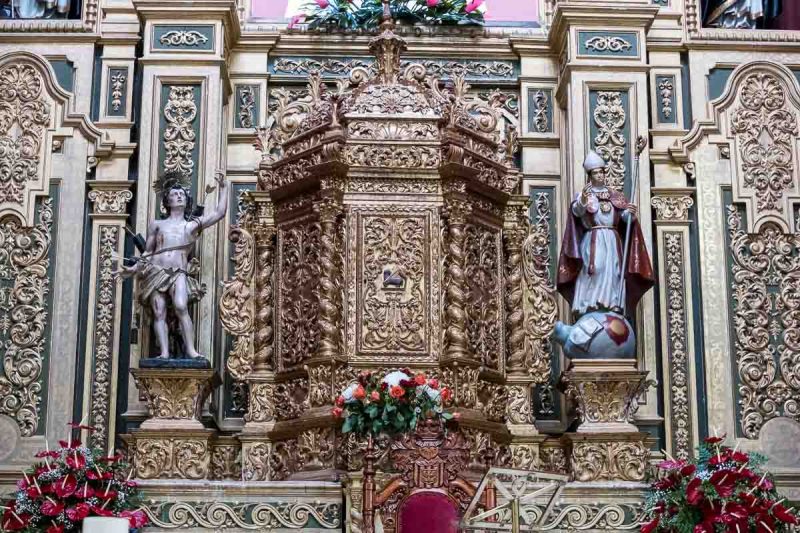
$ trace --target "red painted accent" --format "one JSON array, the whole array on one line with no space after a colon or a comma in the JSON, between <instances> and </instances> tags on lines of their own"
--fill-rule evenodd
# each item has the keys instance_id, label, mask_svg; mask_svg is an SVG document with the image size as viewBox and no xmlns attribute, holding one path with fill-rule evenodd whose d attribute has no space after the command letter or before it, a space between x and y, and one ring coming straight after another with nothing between
<instances>
[{"instance_id":1,"label":"red painted accent","mask_svg":"<svg viewBox=\"0 0 800 533\"><path fill-rule=\"evenodd\" d=\"M459 518L457 509L453 501L446 495L439 492L425 491L415 493L406 499L398 511L399 518L398 533L458 533Z\"/></svg>"},{"instance_id":2,"label":"red painted accent","mask_svg":"<svg viewBox=\"0 0 800 533\"><path fill-rule=\"evenodd\" d=\"M630 331L626 323L622 320L612 315L607 315L604 327L609 338L619 346L623 345L628 340L630 333Z\"/></svg>"}]
</instances>

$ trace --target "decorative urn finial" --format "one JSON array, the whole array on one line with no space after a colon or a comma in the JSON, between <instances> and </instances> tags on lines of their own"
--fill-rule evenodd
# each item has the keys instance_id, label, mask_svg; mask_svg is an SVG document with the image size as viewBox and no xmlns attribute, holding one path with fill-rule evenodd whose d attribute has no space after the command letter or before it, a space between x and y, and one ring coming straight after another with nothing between
<instances>
[{"instance_id":1,"label":"decorative urn finial","mask_svg":"<svg viewBox=\"0 0 800 533\"><path fill-rule=\"evenodd\" d=\"M400 55L407 47L405 40L394 33L395 24L391 12L389 0L383 0L383 13L381 27L380 25L381 32L370 44L370 48L377 60L378 70L378 77L382 83L388 84L395 83L398 79L400 67Z\"/></svg>"}]
</instances>

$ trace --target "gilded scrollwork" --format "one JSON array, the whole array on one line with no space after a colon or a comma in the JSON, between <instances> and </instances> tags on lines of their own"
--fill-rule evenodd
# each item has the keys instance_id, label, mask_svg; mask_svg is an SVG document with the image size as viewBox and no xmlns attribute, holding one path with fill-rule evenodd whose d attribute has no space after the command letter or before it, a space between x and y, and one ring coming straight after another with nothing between
<instances>
[{"instance_id":1,"label":"gilded scrollwork","mask_svg":"<svg viewBox=\"0 0 800 533\"><path fill-rule=\"evenodd\" d=\"M607 424L611 423L624 424L632 424L634 415L639 408L638 399L653 383L641 376L633 375L626 379L597 379L577 377L573 380L571 375L567 373L566 388L567 396L577 401L577 409L581 422L585 424Z\"/></svg>"},{"instance_id":2,"label":"gilded scrollwork","mask_svg":"<svg viewBox=\"0 0 800 533\"><path fill-rule=\"evenodd\" d=\"M21 436L33 436L39 428L43 387L44 357L46 345L45 331L49 320L48 297L51 285L50 268L50 250L53 237L52 233L54 212L52 199L48 198L39 203L37 224L32 227L24 227L16 217L8 216L0 220L0 310L0 337L3 349L3 372L0 377L0 412L12 418L19 425Z\"/></svg>"},{"instance_id":3,"label":"gilded scrollwork","mask_svg":"<svg viewBox=\"0 0 800 533\"><path fill-rule=\"evenodd\" d=\"M46 101L44 93L44 80L38 70L31 65L11 63L0 69L0 100L3 104L0 108L0 202L5 202L23 205L25 201L25 192L28 182L39 180L43 139L46 129L49 125L51 114L51 105Z\"/></svg>"},{"instance_id":4,"label":"gilded scrollwork","mask_svg":"<svg viewBox=\"0 0 800 533\"><path fill-rule=\"evenodd\" d=\"M233 347L228 356L226 366L232 377L238 380L244 380L253 370L254 362L252 342L252 334L254 327L254 298L253 282L255 263L254 257L255 251L254 239L250 232L240 226L231 228L229 238L234 245L233 262L236 270L233 279L223 282L222 294L219 301L219 311L220 321L227 332L236 337Z\"/></svg>"},{"instance_id":5,"label":"gilded scrollwork","mask_svg":"<svg viewBox=\"0 0 800 533\"><path fill-rule=\"evenodd\" d=\"M800 374L799 355L800 302L796 296L800 266L800 235L785 233L773 223L765 224L757 234L745 233L741 212L734 204L727 209L727 219L731 260L731 276L732 324L739 397L738 418L742 433L748 438L757 439L764 424L775 417L784 416L795 418L800 416Z\"/></svg>"},{"instance_id":6,"label":"gilded scrollwork","mask_svg":"<svg viewBox=\"0 0 800 533\"><path fill-rule=\"evenodd\" d=\"M197 501L199 502L152 502L144 508L152 525L157 528L170 529L202 528L217 531L233 530L238 531L263 531L277 528L291 530L311 527L337 531L341 529L342 504L338 503L322 502L260 502L242 503Z\"/></svg>"},{"instance_id":7,"label":"gilded scrollwork","mask_svg":"<svg viewBox=\"0 0 800 533\"><path fill-rule=\"evenodd\" d=\"M244 417L245 421L257 423L264 422L272 422L275 418L275 387L273 383L255 382L249 382L249 394L248 409Z\"/></svg>"},{"instance_id":8,"label":"gilded scrollwork","mask_svg":"<svg viewBox=\"0 0 800 533\"><path fill-rule=\"evenodd\" d=\"M472 223L466 225L464 244L464 272L466 284L465 306L466 330L471 353L489 369L501 371L504 365L505 349L503 339L504 330L503 325L502 255L501 234L498 229Z\"/></svg>"},{"instance_id":9,"label":"gilded scrollwork","mask_svg":"<svg viewBox=\"0 0 800 533\"><path fill-rule=\"evenodd\" d=\"M731 131L736 137L742 175L741 179L745 189L751 189L755 195L757 212L770 211L781 213L785 211L785 192L795 185L794 141L798 133L797 115L787 107L787 97L785 87L776 76L768 72L758 72L750 75L745 79L738 97L739 108L731 116Z\"/></svg>"},{"instance_id":10,"label":"gilded scrollwork","mask_svg":"<svg viewBox=\"0 0 800 533\"><path fill-rule=\"evenodd\" d=\"M286 370L296 367L317 352L320 337L319 324L319 301L316 294L319 286L320 268L319 256L320 252L320 228L312 219L306 219L293 226L279 230L279 292L278 307L281 318L279 322L278 348L279 368Z\"/></svg>"},{"instance_id":11,"label":"gilded scrollwork","mask_svg":"<svg viewBox=\"0 0 800 533\"><path fill-rule=\"evenodd\" d=\"M506 415L509 422L513 424L531 424L534 422L531 396L531 387L527 385L507 385L508 399L506 403Z\"/></svg>"},{"instance_id":12,"label":"gilded scrollwork","mask_svg":"<svg viewBox=\"0 0 800 533\"><path fill-rule=\"evenodd\" d=\"M256 113L256 88L251 85L245 85L238 88L238 111L237 109L240 127L249 129L255 127Z\"/></svg>"},{"instance_id":13,"label":"gilded scrollwork","mask_svg":"<svg viewBox=\"0 0 800 533\"><path fill-rule=\"evenodd\" d=\"M240 480L242 477L241 472L240 455L239 457L240 449L238 443L230 444L218 444L214 443L212 447L209 476L212 480Z\"/></svg>"},{"instance_id":14,"label":"gilded scrollwork","mask_svg":"<svg viewBox=\"0 0 800 533\"><path fill-rule=\"evenodd\" d=\"M606 174L608 186L620 191L623 190L626 173L626 147L627 141L624 129L627 119L627 115L623 102L622 91L598 91L597 96L597 101L593 116L597 131L593 139L595 150L607 163Z\"/></svg>"},{"instance_id":15,"label":"gilded scrollwork","mask_svg":"<svg viewBox=\"0 0 800 533\"><path fill-rule=\"evenodd\" d=\"M164 160L164 170L172 170L179 171L188 176L194 171L195 163L192 156L195 146L196 136L194 125L198 109L195 100L195 87L174 85L169 88L169 94L163 110L165 125L163 136Z\"/></svg>"},{"instance_id":16,"label":"gilded scrollwork","mask_svg":"<svg viewBox=\"0 0 800 533\"><path fill-rule=\"evenodd\" d=\"M271 443L265 442L253 442L244 441L242 444L242 481L266 481L271 479L270 472L270 458L272 454L272 447Z\"/></svg>"},{"instance_id":17,"label":"gilded scrollwork","mask_svg":"<svg viewBox=\"0 0 800 533\"><path fill-rule=\"evenodd\" d=\"M427 218L424 214L420 216L363 216L362 289L363 307L360 312L360 345L362 351L381 352L423 352L427 349L428 331L428 289L424 247L427 230Z\"/></svg>"},{"instance_id":18,"label":"gilded scrollwork","mask_svg":"<svg viewBox=\"0 0 800 533\"><path fill-rule=\"evenodd\" d=\"M325 198L314 204L319 221L319 244L318 259L319 277L317 294L318 298L318 320L319 338L318 353L314 355L328 359L339 357L342 352L342 336L341 332L342 314L342 291L343 261L339 228L342 211L341 199L335 194ZM336 182L333 187L339 187Z\"/></svg>"},{"instance_id":19,"label":"gilded scrollwork","mask_svg":"<svg viewBox=\"0 0 800 533\"><path fill-rule=\"evenodd\" d=\"M115 332L114 311L116 304L118 284L114 272L116 264L116 256L119 246L121 228L115 225L103 225L99 227L98 276L95 299L94 360L92 375L92 387L90 417L90 423L97 429L89 436L94 446L104 449L108 446L110 420L109 411L113 393L112 381Z\"/></svg>"},{"instance_id":20,"label":"gilded scrollwork","mask_svg":"<svg viewBox=\"0 0 800 533\"><path fill-rule=\"evenodd\" d=\"M440 152L436 147L424 146L410 146L402 147L377 145L350 145L345 149L344 158L346 163L353 166L373 166L393 168L426 169L436 168L440 163Z\"/></svg>"},{"instance_id":21,"label":"gilded scrollwork","mask_svg":"<svg viewBox=\"0 0 800 533\"><path fill-rule=\"evenodd\" d=\"M183 479L194 480L207 478L211 461L211 453L208 442L204 439L184 438L137 438L134 459L134 465L137 479Z\"/></svg>"},{"instance_id":22,"label":"gilded scrollwork","mask_svg":"<svg viewBox=\"0 0 800 533\"><path fill-rule=\"evenodd\" d=\"M536 133L547 133L550 129L550 111L549 107L550 103L550 98L542 89L536 89L532 96L533 107L529 111L532 115L532 121Z\"/></svg>"},{"instance_id":23,"label":"gilded scrollwork","mask_svg":"<svg viewBox=\"0 0 800 533\"><path fill-rule=\"evenodd\" d=\"M307 470L317 470L325 468L333 468L335 455L335 433L333 429L329 427L327 428L315 428L304 431L300 433L297 439L297 453L298 469Z\"/></svg>"},{"instance_id":24,"label":"gilded scrollwork","mask_svg":"<svg viewBox=\"0 0 800 533\"><path fill-rule=\"evenodd\" d=\"M616 442L603 442L587 441L573 443L570 458L570 469L575 480L584 482L605 480L626 481L644 481L649 457L649 451L641 441Z\"/></svg>"},{"instance_id":25,"label":"gilded scrollwork","mask_svg":"<svg viewBox=\"0 0 800 533\"><path fill-rule=\"evenodd\" d=\"M149 416L156 419L174 419L199 421L203 402L210 392L212 387L212 372L208 371L176 370L140 370L133 370L133 376L139 390L146 400Z\"/></svg>"},{"instance_id":26,"label":"gilded scrollwork","mask_svg":"<svg viewBox=\"0 0 800 533\"><path fill-rule=\"evenodd\" d=\"M670 376L670 401L672 444L672 454L679 459L689 459L693 449L691 396L689 366L686 296L684 236L682 232L664 232L667 315L667 333L668 343L667 348Z\"/></svg>"}]
</instances>

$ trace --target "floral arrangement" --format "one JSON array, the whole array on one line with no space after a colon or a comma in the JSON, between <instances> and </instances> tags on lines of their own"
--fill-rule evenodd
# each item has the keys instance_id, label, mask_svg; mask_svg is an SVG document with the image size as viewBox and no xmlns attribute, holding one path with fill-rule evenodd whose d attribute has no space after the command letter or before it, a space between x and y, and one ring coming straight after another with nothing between
<instances>
[{"instance_id":1,"label":"floral arrangement","mask_svg":"<svg viewBox=\"0 0 800 533\"><path fill-rule=\"evenodd\" d=\"M60 448L52 451L48 449L35 455L44 462L23 471L23 479L18 481L14 499L4 504L1 531L20 531L28 533L66 533L79 531L84 518L91 516L128 518L131 528L137 529L147 524L148 520L145 514L140 508L136 483L130 479L132 471L119 455L107 456L103 451L82 446L80 441L72 440L72 430L79 429L94 431L94 427L72 423L68 441L59 441Z\"/></svg>"},{"instance_id":2,"label":"floral arrangement","mask_svg":"<svg viewBox=\"0 0 800 533\"><path fill-rule=\"evenodd\" d=\"M653 484L646 503L648 511L647 522L641 528L642 533L664 532L675 533L773 533L790 531L790 526L800 523L794 509L787 506L775 489L774 481L761 468L767 459L757 454L750 454L721 445L725 437L710 437L699 447L697 459L690 461L670 459L659 464L660 477Z\"/></svg>"},{"instance_id":3,"label":"floral arrangement","mask_svg":"<svg viewBox=\"0 0 800 533\"><path fill-rule=\"evenodd\" d=\"M447 421L458 417L444 410L444 406L452 397L452 393L447 387L441 387L437 379L428 379L422 372L412 376L409 370L391 372L381 379L376 374L369 372L362 372L358 377L357 381L349 385L336 400L332 413L335 418L344 418L343 433L353 432L359 435L398 434L414 431L419 420L438 418Z\"/></svg>"},{"instance_id":4,"label":"floral arrangement","mask_svg":"<svg viewBox=\"0 0 800 533\"><path fill-rule=\"evenodd\" d=\"M382 0L315 0L306 7L305 12L294 16L288 26L292 28L301 22L307 23L309 30L321 27L336 27L346 30L369 29L375 28L380 24L383 14ZM448 25L483 24L484 0L391 0L390 5L392 16L396 20L412 24L419 23L430 25Z\"/></svg>"}]
</instances>

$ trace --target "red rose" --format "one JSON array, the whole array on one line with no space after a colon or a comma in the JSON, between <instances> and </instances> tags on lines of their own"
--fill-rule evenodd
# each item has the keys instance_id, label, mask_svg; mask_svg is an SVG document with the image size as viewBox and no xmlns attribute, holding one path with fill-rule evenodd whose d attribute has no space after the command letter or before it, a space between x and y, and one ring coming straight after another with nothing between
<instances>
[{"instance_id":1,"label":"red rose","mask_svg":"<svg viewBox=\"0 0 800 533\"><path fill-rule=\"evenodd\" d=\"M690 505L697 506L703 500L704 496L701 486L702 481L698 478L695 478L691 481L690 481L686 488L686 495L687 501Z\"/></svg>"},{"instance_id":2,"label":"red rose","mask_svg":"<svg viewBox=\"0 0 800 533\"><path fill-rule=\"evenodd\" d=\"M380 400L380 393L377 391L372 391L372 392L370 395L371 400L376 402Z\"/></svg>"},{"instance_id":3,"label":"red rose","mask_svg":"<svg viewBox=\"0 0 800 533\"><path fill-rule=\"evenodd\" d=\"M331 413L335 418L339 418L341 417L343 413L343 409L340 407L334 407L331 412Z\"/></svg>"},{"instance_id":4,"label":"red rose","mask_svg":"<svg viewBox=\"0 0 800 533\"><path fill-rule=\"evenodd\" d=\"M48 499L42 503L40 510L43 515L48 516L56 516L60 514L64 509L64 504L61 502Z\"/></svg>"},{"instance_id":5,"label":"red rose","mask_svg":"<svg viewBox=\"0 0 800 533\"><path fill-rule=\"evenodd\" d=\"M381 390L387 390L389 385L388 384L387 382L382 382L380 386Z\"/></svg>"},{"instance_id":6,"label":"red rose","mask_svg":"<svg viewBox=\"0 0 800 533\"><path fill-rule=\"evenodd\" d=\"M680 469L680 474L684 477L689 477L693 475L696 471L696 466L694 465L689 464Z\"/></svg>"},{"instance_id":7,"label":"red rose","mask_svg":"<svg viewBox=\"0 0 800 533\"><path fill-rule=\"evenodd\" d=\"M339 407L343 407L345 403L345 400L343 396L338 396L335 402L335 405Z\"/></svg>"},{"instance_id":8,"label":"red rose","mask_svg":"<svg viewBox=\"0 0 800 533\"><path fill-rule=\"evenodd\" d=\"M424 374L420 373L415 376L414 380L416 385L421 386L426 384L427 380Z\"/></svg>"},{"instance_id":9,"label":"red rose","mask_svg":"<svg viewBox=\"0 0 800 533\"><path fill-rule=\"evenodd\" d=\"M65 462L71 469L76 470L80 470L84 468L86 464L86 460L83 454L79 453L76 451L67 455Z\"/></svg>"},{"instance_id":10,"label":"red rose","mask_svg":"<svg viewBox=\"0 0 800 533\"><path fill-rule=\"evenodd\" d=\"M401 386L392 386L390 390L390 396L393 398L398 399L404 396L405 394L405 389Z\"/></svg>"},{"instance_id":11,"label":"red rose","mask_svg":"<svg viewBox=\"0 0 800 533\"><path fill-rule=\"evenodd\" d=\"M660 519L660 517L656 517L650 522L641 526L641 533L651 533L657 530Z\"/></svg>"},{"instance_id":12,"label":"red rose","mask_svg":"<svg viewBox=\"0 0 800 533\"><path fill-rule=\"evenodd\" d=\"M439 388L440 384L438 380L433 378L428 381L428 385L431 389L436 390Z\"/></svg>"},{"instance_id":13,"label":"red rose","mask_svg":"<svg viewBox=\"0 0 800 533\"><path fill-rule=\"evenodd\" d=\"M440 395L443 401L445 402L449 401L452 397L452 393L450 389L446 387L441 390L441 391Z\"/></svg>"},{"instance_id":14,"label":"red rose","mask_svg":"<svg viewBox=\"0 0 800 533\"><path fill-rule=\"evenodd\" d=\"M356 389L353 394L354 398L361 400L365 398L366 396L366 392L363 386L359 385Z\"/></svg>"}]
</instances>

